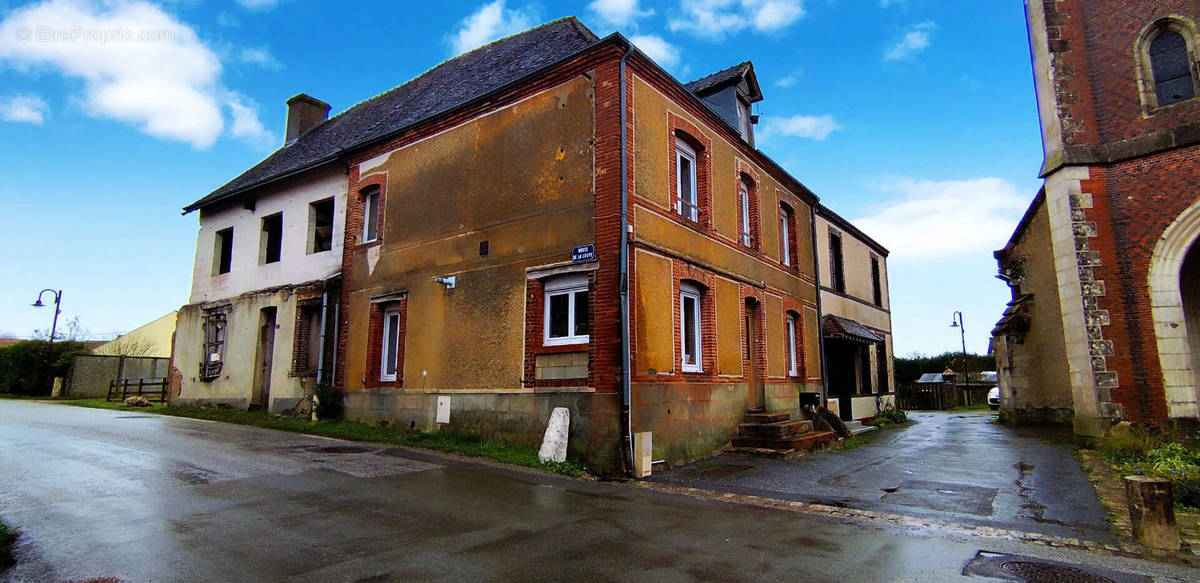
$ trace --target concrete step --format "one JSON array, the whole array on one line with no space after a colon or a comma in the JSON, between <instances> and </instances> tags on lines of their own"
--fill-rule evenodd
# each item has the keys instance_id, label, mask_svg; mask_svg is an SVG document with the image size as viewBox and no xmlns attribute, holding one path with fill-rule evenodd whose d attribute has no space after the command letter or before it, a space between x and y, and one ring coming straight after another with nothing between
<instances>
[{"instance_id":1,"label":"concrete step","mask_svg":"<svg viewBox=\"0 0 1200 583\"><path fill-rule=\"evenodd\" d=\"M787 437L812 431L812 422L807 420L795 421L789 420L762 424L756 423L744 423L739 425L739 435L747 437Z\"/></svg>"},{"instance_id":2,"label":"concrete step","mask_svg":"<svg viewBox=\"0 0 1200 583\"><path fill-rule=\"evenodd\" d=\"M835 439L835 433L830 431L811 431L801 434L784 437L762 437L736 436L731 440L733 447L750 448L757 448L781 450L794 449L800 451L808 451L818 448Z\"/></svg>"},{"instance_id":3,"label":"concrete step","mask_svg":"<svg viewBox=\"0 0 1200 583\"><path fill-rule=\"evenodd\" d=\"M767 458L788 460L796 458L801 453L794 449L786 449L782 450L778 449L747 447L738 447L727 447L723 449L723 453L738 455L744 455Z\"/></svg>"},{"instance_id":4,"label":"concrete step","mask_svg":"<svg viewBox=\"0 0 1200 583\"><path fill-rule=\"evenodd\" d=\"M863 426L863 423L860 421L854 420L856 421L844 421L844 423L848 429L852 431Z\"/></svg>"},{"instance_id":5,"label":"concrete step","mask_svg":"<svg viewBox=\"0 0 1200 583\"><path fill-rule=\"evenodd\" d=\"M878 427L870 425L860 425L855 428L851 428L853 435L857 435L877 430Z\"/></svg>"},{"instance_id":6,"label":"concrete step","mask_svg":"<svg viewBox=\"0 0 1200 583\"><path fill-rule=\"evenodd\" d=\"M785 412L772 413L748 411L744 418L744 422L748 424L767 424L790 420L790 414Z\"/></svg>"}]
</instances>

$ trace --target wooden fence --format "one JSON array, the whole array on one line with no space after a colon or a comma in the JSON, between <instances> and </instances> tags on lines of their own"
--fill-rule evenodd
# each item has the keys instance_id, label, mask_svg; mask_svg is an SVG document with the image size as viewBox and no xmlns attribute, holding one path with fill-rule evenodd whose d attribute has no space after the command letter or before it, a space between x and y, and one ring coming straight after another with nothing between
<instances>
[{"instance_id":1,"label":"wooden fence","mask_svg":"<svg viewBox=\"0 0 1200 583\"><path fill-rule=\"evenodd\" d=\"M106 401L111 401L115 398L122 401L129 396L141 396L151 400L156 400L160 402L165 402L168 382L166 376L157 378L115 379L110 381Z\"/></svg>"}]
</instances>

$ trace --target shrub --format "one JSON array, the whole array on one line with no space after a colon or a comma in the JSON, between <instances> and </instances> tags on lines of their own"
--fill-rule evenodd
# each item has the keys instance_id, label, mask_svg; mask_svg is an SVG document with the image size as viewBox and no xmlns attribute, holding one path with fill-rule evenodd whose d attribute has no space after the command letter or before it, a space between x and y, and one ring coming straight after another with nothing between
<instances>
[{"instance_id":1,"label":"shrub","mask_svg":"<svg viewBox=\"0 0 1200 583\"><path fill-rule=\"evenodd\" d=\"M1200 452L1187 447L1163 433L1147 431L1136 427L1125 433L1114 433L1101 439L1097 446L1100 451L1123 475L1149 475L1170 479L1174 484L1176 505L1189 508L1200 508Z\"/></svg>"},{"instance_id":2,"label":"shrub","mask_svg":"<svg viewBox=\"0 0 1200 583\"><path fill-rule=\"evenodd\" d=\"M66 376L75 355L90 354L91 350L84 342L64 341L52 343L40 340L29 340L19 342L0 348L0 393L10 393L47 396L51 393L53 378Z\"/></svg>"},{"instance_id":3,"label":"shrub","mask_svg":"<svg viewBox=\"0 0 1200 583\"><path fill-rule=\"evenodd\" d=\"M16 532L11 530L2 523L0 523L0 569L13 565L15 561L13 554L13 547L18 536Z\"/></svg>"},{"instance_id":4,"label":"shrub","mask_svg":"<svg viewBox=\"0 0 1200 583\"><path fill-rule=\"evenodd\" d=\"M316 414L318 419L337 419L342 417L344 413L344 393L327 382L317 383L314 389L314 393L317 399L316 408Z\"/></svg>"}]
</instances>

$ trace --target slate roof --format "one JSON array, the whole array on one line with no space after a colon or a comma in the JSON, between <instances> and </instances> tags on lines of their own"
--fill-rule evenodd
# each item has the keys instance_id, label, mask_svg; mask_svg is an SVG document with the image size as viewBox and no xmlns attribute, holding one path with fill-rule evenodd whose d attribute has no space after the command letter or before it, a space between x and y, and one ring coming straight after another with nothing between
<instances>
[{"instance_id":1,"label":"slate roof","mask_svg":"<svg viewBox=\"0 0 1200 583\"><path fill-rule=\"evenodd\" d=\"M752 62L746 61L733 66L685 84L685 89L698 96L702 96L708 91L722 87L728 84L738 82L744 76L748 76L748 81L752 95L748 96L753 102L761 101L762 97L753 68Z\"/></svg>"},{"instance_id":2,"label":"slate roof","mask_svg":"<svg viewBox=\"0 0 1200 583\"><path fill-rule=\"evenodd\" d=\"M184 208L185 213L234 196L248 189L331 161L345 151L362 146L423 122L509 84L583 50L600 39L574 17L566 17L494 42L454 58L393 89L358 104L319 125L226 184Z\"/></svg>"}]
</instances>

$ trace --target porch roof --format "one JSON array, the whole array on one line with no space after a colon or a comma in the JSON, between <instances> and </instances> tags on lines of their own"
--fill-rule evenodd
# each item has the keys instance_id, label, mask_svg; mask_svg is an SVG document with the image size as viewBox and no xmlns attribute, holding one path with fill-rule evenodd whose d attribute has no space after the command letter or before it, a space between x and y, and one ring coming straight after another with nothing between
<instances>
[{"instance_id":1,"label":"porch roof","mask_svg":"<svg viewBox=\"0 0 1200 583\"><path fill-rule=\"evenodd\" d=\"M882 342L885 340L868 327L862 324L850 319L832 315L826 315L823 322L822 331L825 338L832 338L869 343Z\"/></svg>"}]
</instances>

